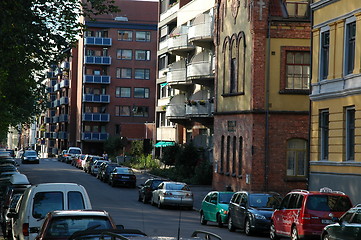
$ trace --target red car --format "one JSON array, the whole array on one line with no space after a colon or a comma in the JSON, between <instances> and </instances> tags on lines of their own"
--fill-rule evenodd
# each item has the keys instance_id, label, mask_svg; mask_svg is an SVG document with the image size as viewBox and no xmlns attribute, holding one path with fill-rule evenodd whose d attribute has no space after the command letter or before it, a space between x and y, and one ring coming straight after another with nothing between
<instances>
[{"instance_id":1,"label":"red car","mask_svg":"<svg viewBox=\"0 0 361 240\"><path fill-rule=\"evenodd\" d=\"M88 230L111 229L117 229L117 227L110 216L106 211L90 210L61 210L59 211L53 211L48 213L46 217L38 235L34 240L48 240L46 239L59 240L68 239L72 234L78 231Z\"/></svg>"},{"instance_id":2,"label":"red car","mask_svg":"<svg viewBox=\"0 0 361 240\"><path fill-rule=\"evenodd\" d=\"M329 224L333 223L332 218L335 217L339 218L348 210L352 207L352 204L350 198L342 192L335 192L328 188L325 188L318 191L295 190L287 194L280 204L280 207L276 208L271 218L270 239L275 240L281 237L291 237L292 240L297 240L303 238L314 237L319 238L324 227Z\"/></svg>"}]
</instances>

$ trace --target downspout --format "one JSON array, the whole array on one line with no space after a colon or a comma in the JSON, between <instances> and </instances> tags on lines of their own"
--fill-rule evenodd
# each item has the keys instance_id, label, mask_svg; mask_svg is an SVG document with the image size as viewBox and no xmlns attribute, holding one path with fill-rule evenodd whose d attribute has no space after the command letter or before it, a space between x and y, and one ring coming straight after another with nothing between
<instances>
[{"instance_id":1,"label":"downspout","mask_svg":"<svg viewBox=\"0 0 361 240\"><path fill-rule=\"evenodd\" d=\"M310 165L311 157L310 159L311 153L310 155L311 136L311 130L312 102L310 98L309 101L309 118L308 137L308 141L307 148L308 146L307 153L307 175L306 173L307 179L307 183L306 189L309 190L310 176ZM313 12L310 6L308 7L310 7L309 12L310 12L311 24L311 32L310 41L311 39L310 48L310 80L309 85L310 93L309 92L310 96L312 92L312 76L313 60L313 56L312 58L313 52L313 35L312 31L314 23Z\"/></svg>"},{"instance_id":2,"label":"downspout","mask_svg":"<svg viewBox=\"0 0 361 240\"><path fill-rule=\"evenodd\" d=\"M270 46L270 27L271 21L269 17L270 15L270 7L269 5L268 10L267 36L266 47L266 74L265 79L266 81L265 92L265 140L264 144L265 146L264 167L264 187L265 191L268 191L269 186L268 185L269 163L269 99L270 77L270 55L271 51Z\"/></svg>"}]
</instances>

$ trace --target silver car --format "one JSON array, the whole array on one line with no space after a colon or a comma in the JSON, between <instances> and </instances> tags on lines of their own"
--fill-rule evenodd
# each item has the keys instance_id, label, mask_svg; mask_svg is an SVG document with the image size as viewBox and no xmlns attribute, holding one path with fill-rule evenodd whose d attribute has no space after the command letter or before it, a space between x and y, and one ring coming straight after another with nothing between
<instances>
[{"instance_id":1,"label":"silver car","mask_svg":"<svg viewBox=\"0 0 361 240\"><path fill-rule=\"evenodd\" d=\"M159 209L165 206L173 206L186 207L193 210L193 194L189 187L186 183L178 182L173 182L165 181L160 184L157 189L152 192L151 205L157 205Z\"/></svg>"}]
</instances>

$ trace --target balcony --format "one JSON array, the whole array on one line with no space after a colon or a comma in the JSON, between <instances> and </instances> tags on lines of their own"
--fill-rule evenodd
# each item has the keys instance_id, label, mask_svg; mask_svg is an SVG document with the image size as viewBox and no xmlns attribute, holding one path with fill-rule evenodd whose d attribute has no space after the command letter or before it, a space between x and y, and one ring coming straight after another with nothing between
<instances>
[{"instance_id":1,"label":"balcony","mask_svg":"<svg viewBox=\"0 0 361 240\"><path fill-rule=\"evenodd\" d=\"M112 40L111 38L95 37L86 37L85 40L85 45L86 45L90 46L88 45L105 46L112 46Z\"/></svg>"},{"instance_id":2,"label":"balcony","mask_svg":"<svg viewBox=\"0 0 361 240\"><path fill-rule=\"evenodd\" d=\"M194 84L189 80L187 80L187 70L185 64L186 63L182 60L174 63L169 67L169 71L167 73L166 79L168 84L174 88L182 90L186 90L184 88L188 87L188 86Z\"/></svg>"},{"instance_id":3,"label":"balcony","mask_svg":"<svg viewBox=\"0 0 361 240\"><path fill-rule=\"evenodd\" d=\"M49 79L53 78L57 78L57 76L54 71L48 71L47 74L47 78L51 78Z\"/></svg>"},{"instance_id":4,"label":"balcony","mask_svg":"<svg viewBox=\"0 0 361 240\"><path fill-rule=\"evenodd\" d=\"M65 79L61 81L60 84L60 88L70 87L69 86L69 80L67 79Z\"/></svg>"},{"instance_id":5,"label":"balcony","mask_svg":"<svg viewBox=\"0 0 361 240\"><path fill-rule=\"evenodd\" d=\"M69 104L69 98L65 96L63 97L61 97L60 100L60 105L65 105Z\"/></svg>"},{"instance_id":6,"label":"balcony","mask_svg":"<svg viewBox=\"0 0 361 240\"><path fill-rule=\"evenodd\" d=\"M69 70L70 68L70 63L67 61L65 61L61 63L61 68L65 70Z\"/></svg>"},{"instance_id":7,"label":"balcony","mask_svg":"<svg viewBox=\"0 0 361 240\"><path fill-rule=\"evenodd\" d=\"M62 104L60 104L60 100L56 100L52 102L52 107L55 107L53 108L58 107Z\"/></svg>"},{"instance_id":8,"label":"balcony","mask_svg":"<svg viewBox=\"0 0 361 240\"><path fill-rule=\"evenodd\" d=\"M168 51L172 54L181 56L185 56L187 55L189 51L191 51L195 49L195 46L191 44L189 44L188 38L188 34L186 33L184 34L171 34L167 42L168 42Z\"/></svg>"},{"instance_id":9,"label":"balcony","mask_svg":"<svg viewBox=\"0 0 361 240\"><path fill-rule=\"evenodd\" d=\"M90 83L103 84L110 84L111 80L111 77L106 75L85 75L83 80L85 84L86 83Z\"/></svg>"},{"instance_id":10,"label":"balcony","mask_svg":"<svg viewBox=\"0 0 361 240\"><path fill-rule=\"evenodd\" d=\"M54 85L54 90L55 92L60 91L60 84L58 83Z\"/></svg>"},{"instance_id":11,"label":"balcony","mask_svg":"<svg viewBox=\"0 0 361 240\"><path fill-rule=\"evenodd\" d=\"M66 132L60 131L62 132L58 132L58 137L56 138L61 139L62 139L66 140L67 138L67 132Z\"/></svg>"},{"instance_id":12,"label":"balcony","mask_svg":"<svg viewBox=\"0 0 361 240\"><path fill-rule=\"evenodd\" d=\"M109 103L110 101L110 95L106 95L90 94L83 94L83 102L87 102L100 103Z\"/></svg>"},{"instance_id":13,"label":"balcony","mask_svg":"<svg viewBox=\"0 0 361 240\"><path fill-rule=\"evenodd\" d=\"M68 114L62 114L60 115L59 116L59 122L68 122Z\"/></svg>"},{"instance_id":14,"label":"balcony","mask_svg":"<svg viewBox=\"0 0 361 240\"><path fill-rule=\"evenodd\" d=\"M204 47L207 43L209 48L209 43L213 41L213 25L214 25L212 17L207 13L208 14L201 14L194 19L193 24L189 29L188 33L188 37L189 41L193 43L194 45L198 45Z\"/></svg>"},{"instance_id":15,"label":"balcony","mask_svg":"<svg viewBox=\"0 0 361 240\"><path fill-rule=\"evenodd\" d=\"M104 141L108 139L109 134L107 133L90 132L82 132L82 136L81 137L83 141Z\"/></svg>"},{"instance_id":16,"label":"balcony","mask_svg":"<svg viewBox=\"0 0 361 240\"><path fill-rule=\"evenodd\" d=\"M214 77L213 66L214 68L213 60L213 56L211 51L203 51L193 57L190 62L187 66L187 79L193 81L193 83L211 86L214 84Z\"/></svg>"},{"instance_id":17,"label":"balcony","mask_svg":"<svg viewBox=\"0 0 361 240\"><path fill-rule=\"evenodd\" d=\"M54 87L46 87L46 93L53 93L54 91Z\"/></svg>"},{"instance_id":18,"label":"balcony","mask_svg":"<svg viewBox=\"0 0 361 240\"><path fill-rule=\"evenodd\" d=\"M59 116L53 116L52 119L52 123L58 123L59 121Z\"/></svg>"},{"instance_id":19,"label":"balcony","mask_svg":"<svg viewBox=\"0 0 361 240\"><path fill-rule=\"evenodd\" d=\"M84 63L87 64L92 64L107 65L111 65L111 57L109 56L85 56Z\"/></svg>"},{"instance_id":20,"label":"balcony","mask_svg":"<svg viewBox=\"0 0 361 240\"><path fill-rule=\"evenodd\" d=\"M177 104L169 104L166 109L166 117L169 119L173 119L171 120L178 119L184 119L186 116L186 107L184 103L181 103Z\"/></svg>"},{"instance_id":21,"label":"balcony","mask_svg":"<svg viewBox=\"0 0 361 240\"><path fill-rule=\"evenodd\" d=\"M186 105L186 115L191 118L208 117L212 117L214 112L214 103L207 102L209 101L207 100L197 100L195 101L191 101L191 103Z\"/></svg>"},{"instance_id":22,"label":"balcony","mask_svg":"<svg viewBox=\"0 0 361 240\"><path fill-rule=\"evenodd\" d=\"M51 138L51 133L49 132L45 132L44 135L44 137L48 139Z\"/></svg>"},{"instance_id":23,"label":"balcony","mask_svg":"<svg viewBox=\"0 0 361 240\"><path fill-rule=\"evenodd\" d=\"M45 117L45 120L44 118L45 123L52 123L52 118L50 117Z\"/></svg>"},{"instance_id":24,"label":"balcony","mask_svg":"<svg viewBox=\"0 0 361 240\"><path fill-rule=\"evenodd\" d=\"M82 117L82 121L99 122L109 122L110 120L110 114L94 113L84 113Z\"/></svg>"},{"instance_id":25,"label":"balcony","mask_svg":"<svg viewBox=\"0 0 361 240\"><path fill-rule=\"evenodd\" d=\"M55 139L59 138L58 137L58 132L51 132L51 134L50 138Z\"/></svg>"}]
</instances>

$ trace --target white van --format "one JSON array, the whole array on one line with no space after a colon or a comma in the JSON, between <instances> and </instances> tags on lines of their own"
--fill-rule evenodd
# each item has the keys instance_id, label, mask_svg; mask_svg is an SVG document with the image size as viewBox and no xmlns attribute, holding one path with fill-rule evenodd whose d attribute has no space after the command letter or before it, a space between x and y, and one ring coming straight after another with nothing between
<instances>
[{"instance_id":1,"label":"white van","mask_svg":"<svg viewBox=\"0 0 361 240\"><path fill-rule=\"evenodd\" d=\"M63 160L67 163L71 163L72 159L78 155L81 155L82 153L82 152L81 148L77 147L69 147L66 154L66 158Z\"/></svg>"},{"instance_id":2,"label":"white van","mask_svg":"<svg viewBox=\"0 0 361 240\"><path fill-rule=\"evenodd\" d=\"M16 213L11 213L7 215L13 219L13 229L12 227L13 238L17 240L34 240L43 222L43 220L47 213L54 210L68 210L91 209L91 205L90 200L85 188L79 184L69 183L46 183L34 185L26 189L16 208Z\"/></svg>"}]
</instances>

